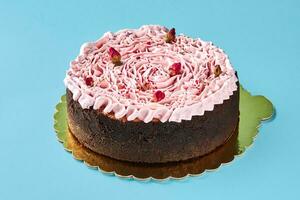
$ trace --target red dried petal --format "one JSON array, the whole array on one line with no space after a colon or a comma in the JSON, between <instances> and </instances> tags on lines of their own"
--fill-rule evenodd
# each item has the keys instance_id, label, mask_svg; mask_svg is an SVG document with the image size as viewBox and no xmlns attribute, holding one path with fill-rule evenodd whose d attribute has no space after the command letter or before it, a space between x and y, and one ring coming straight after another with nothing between
<instances>
[{"instance_id":1,"label":"red dried petal","mask_svg":"<svg viewBox=\"0 0 300 200\"><path fill-rule=\"evenodd\" d=\"M103 88L103 89L108 87L109 85L109 84L106 80L102 80L99 84L100 87Z\"/></svg>"},{"instance_id":2,"label":"red dried petal","mask_svg":"<svg viewBox=\"0 0 300 200\"><path fill-rule=\"evenodd\" d=\"M89 86L93 86L94 82L93 78L91 77L86 77L85 80L86 85Z\"/></svg>"},{"instance_id":3,"label":"red dried petal","mask_svg":"<svg viewBox=\"0 0 300 200\"><path fill-rule=\"evenodd\" d=\"M169 72L170 76L174 76L180 74L181 74L181 63L175 63L171 65L169 69Z\"/></svg>"},{"instance_id":4,"label":"red dried petal","mask_svg":"<svg viewBox=\"0 0 300 200\"><path fill-rule=\"evenodd\" d=\"M200 95L203 91L204 90L204 86L205 85L201 84L198 89L198 93L197 91L196 95Z\"/></svg>"},{"instance_id":5,"label":"red dried petal","mask_svg":"<svg viewBox=\"0 0 300 200\"><path fill-rule=\"evenodd\" d=\"M119 83L121 84L118 84L118 89L125 89L125 85L123 83Z\"/></svg>"},{"instance_id":6,"label":"red dried petal","mask_svg":"<svg viewBox=\"0 0 300 200\"><path fill-rule=\"evenodd\" d=\"M155 102L156 102L160 101L165 98L165 93L159 90L157 90L154 94L153 98Z\"/></svg>"}]
</instances>

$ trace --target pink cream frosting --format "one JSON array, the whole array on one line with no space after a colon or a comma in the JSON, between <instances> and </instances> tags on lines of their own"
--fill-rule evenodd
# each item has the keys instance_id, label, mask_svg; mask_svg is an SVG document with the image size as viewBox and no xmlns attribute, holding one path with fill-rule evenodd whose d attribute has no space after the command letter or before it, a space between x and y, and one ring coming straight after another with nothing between
<instances>
[{"instance_id":1,"label":"pink cream frosting","mask_svg":"<svg viewBox=\"0 0 300 200\"><path fill-rule=\"evenodd\" d=\"M98 41L82 44L80 54L71 64L64 81L65 85L73 94L73 99L79 102L83 109L92 108L96 110L101 109L103 113L114 113L115 118L119 119L125 117L129 121L139 119L147 123L155 119L165 122L180 122L184 120L191 120L193 116L201 116L206 111L214 110L214 105L223 103L224 100L229 99L233 92L237 90L235 71L230 63L227 55L219 48L208 42L188 37L181 34L177 35L175 43L166 43L164 38L169 29L162 26L154 25L145 25L138 29L125 29L115 33L107 32ZM121 54L121 65L116 66L111 62L108 51L111 46ZM175 63L181 63L181 73L173 76L169 75L169 67ZM164 92L165 98L158 102L153 101L153 94L158 90ZM215 66L220 66L222 73L216 77L214 73ZM92 77L93 81L92 86L86 84L85 77Z\"/></svg>"}]
</instances>

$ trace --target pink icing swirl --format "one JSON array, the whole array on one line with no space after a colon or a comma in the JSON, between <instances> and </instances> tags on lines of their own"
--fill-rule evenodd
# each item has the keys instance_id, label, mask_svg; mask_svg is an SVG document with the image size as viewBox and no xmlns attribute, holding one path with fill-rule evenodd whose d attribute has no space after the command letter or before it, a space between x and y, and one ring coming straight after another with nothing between
<instances>
[{"instance_id":1,"label":"pink icing swirl","mask_svg":"<svg viewBox=\"0 0 300 200\"><path fill-rule=\"evenodd\" d=\"M141 120L147 123L154 119L158 119L162 122L170 121L179 122L183 120L191 120L192 116L199 116L203 115L205 111L213 110L214 105L223 103L224 100L229 98L237 88L235 72L229 61L228 57L221 49L216 47L210 42L206 42L199 39L193 39L183 35L177 35L175 43L166 43L164 38L168 30L163 26L148 25L140 28L131 30L127 29L114 33L108 32L96 42L87 43L82 46L80 54L75 60L71 62L71 66L67 73L64 81L66 86L73 94L73 99L79 102L83 109L93 107L94 110L101 109L103 113L113 113L116 119L124 117L129 121L137 119ZM111 46L121 54L121 65L116 66L111 62L108 51ZM169 70L170 66L175 63L181 63L181 73L171 76ZM158 90L164 92L165 98L158 102L153 101L153 94ZM215 77L214 70L218 64L221 68L221 74ZM87 77L92 77L93 81L93 86L87 85L85 81Z\"/></svg>"}]
</instances>

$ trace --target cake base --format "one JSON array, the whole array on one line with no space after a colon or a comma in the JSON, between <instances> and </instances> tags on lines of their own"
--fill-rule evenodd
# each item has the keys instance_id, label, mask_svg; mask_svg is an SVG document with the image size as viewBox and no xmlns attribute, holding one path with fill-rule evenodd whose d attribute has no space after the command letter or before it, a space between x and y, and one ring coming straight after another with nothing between
<instances>
[{"instance_id":1,"label":"cake base","mask_svg":"<svg viewBox=\"0 0 300 200\"><path fill-rule=\"evenodd\" d=\"M193 116L191 120L184 120L180 123L174 122L166 122L154 121L147 123L140 121L128 121L125 119L116 119L108 114L103 114L101 110L87 109L83 109L78 102L73 100L73 95L71 91L67 90L67 108L69 128L81 144L95 152L115 159L132 162L157 163L180 161L202 156L212 151L224 143L231 136L237 125L239 117L239 90L233 92L229 99L225 100L222 104L215 105L212 111L207 111L201 116Z\"/></svg>"}]
</instances>

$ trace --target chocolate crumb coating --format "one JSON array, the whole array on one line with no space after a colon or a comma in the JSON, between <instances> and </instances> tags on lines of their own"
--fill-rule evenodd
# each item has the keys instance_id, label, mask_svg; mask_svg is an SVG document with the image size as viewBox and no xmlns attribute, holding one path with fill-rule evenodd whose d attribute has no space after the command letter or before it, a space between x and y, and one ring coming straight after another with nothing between
<instances>
[{"instance_id":1,"label":"chocolate crumb coating","mask_svg":"<svg viewBox=\"0 0 300 200\"><path fill-rule=\"evenodd\" d=\"M71 91L67 89L66 93L67 101L68 124L71 131L81 144L95 152L115 159L132 162L155 163L160 163L185 160L205 155L224 143L231 135L234 131L238 123L239 117L239 83L237 82L238 88L230 97L230 99L226 100L221 104L215 105L213 111L207 111L201 116L193 116L191 120L184 120L180 123L174 122L167 122L163 123L158 120L152 120L149 124L139 120L127 121L125 116L121 119L115 119L113 114L104 114L101 110L94 110L93 108L83 109L79 103L73 100Z\"/></svg>"}]
</instances>

